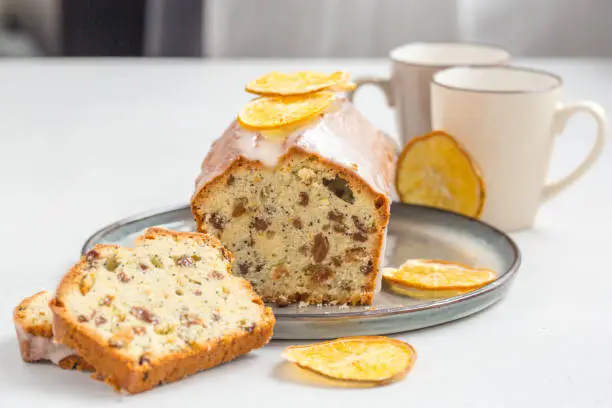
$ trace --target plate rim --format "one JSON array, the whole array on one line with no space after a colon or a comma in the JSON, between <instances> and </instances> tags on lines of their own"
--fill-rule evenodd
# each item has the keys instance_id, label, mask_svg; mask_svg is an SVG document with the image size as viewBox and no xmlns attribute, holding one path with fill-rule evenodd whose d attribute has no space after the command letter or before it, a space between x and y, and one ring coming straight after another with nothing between
<instances>
[{"instance_id":1,"label":"plate rim","mask_svg":"<svg viewBox=\"0 0 612 408\"><path fill-rule=\"evenodd\" d=\"M104 234L117 228L148 219L149 218L163 214L177 211L190 209L190 204L175 204L156 208L149 210L140 212L123 218L104 226L97 230L89 236L81 247L80 254L84 255L95 245L91 244Z\"/></svg>"},{"instance_id":2,"label":"plate rim","mask_svg":"<svg viewBox=\"0 0 612 408\"><path fill-rule=\"evenodd\" d=\"M341 312L332 314L323 312L313 313L301 313L275 315L277 320L296 320L321 321L362 319L383 317L420 312L433 309L447 308L452 306L484 295L494 291L503 286L514 278L522 262L521 252L515 241L503 231L481 220L458 213L430 206L415 204L410 204L394 201L391 206L403 208L417 208L422 211L438 212L444 215L475 223L501 237L508 243L514 258L510 266L502 276L491 283L471 292L445 299L436 300L418 305L405 305L386 308L382 311L378 309ZM92 247L92 243L109 231L162 214L191 209L189 204L175 204L137 213L114 222L99 229L89 236L81 248L81 254L84 255Z\"/></svg>"}]
</instances>

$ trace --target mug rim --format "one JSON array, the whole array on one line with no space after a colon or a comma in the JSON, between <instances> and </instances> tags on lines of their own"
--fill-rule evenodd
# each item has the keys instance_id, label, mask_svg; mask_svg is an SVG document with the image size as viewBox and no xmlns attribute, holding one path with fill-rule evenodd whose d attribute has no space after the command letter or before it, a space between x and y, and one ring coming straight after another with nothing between
<instances>
[{"instance_id":1,"label":"mug rim","mask_svg":"<svg viewBox=\"0 0 612 408\"><path fill-rule=\"evenodd\" d=\"M497 66L505 64L511 60L512 56L506 48L490 43L474 41L459 41L455 42L451 41L415 41L400 45L392 49L389 53L389 58L394 62L405 65L418 67L447 68L459 66L480 67ZM396 51L407 46L416 46L419 45L434 45L457 46L471 46L475 48L494 50L501 51L506 54L504 58L496 62L484 63L463 64L451 63L421 63L405 61L393 56Z\"/></svg>"},{"instance_id":2,"label":"mug rim","mask_svg":"<svg viewBox=\"0 0 612 408\"><path fill-rule=\"evenodd\" d=\"M433 75L430 83L447 89L465 92L476 93L499 94L529 94L550 92L560 88L565 84L562 77L557 74L541 69L523 66L511 65L485 66L478 66L463 65L451 67L438 72ZM541 88L536 88L528 90L503 90L481 89L477 89L454 85L445 84L438 81L438 76L446 72L454 70L486 70L489 69L498 69L510 71L518 71L542 75L555 79L556 83L550 86Z\"/></svg>"}]
</instances>

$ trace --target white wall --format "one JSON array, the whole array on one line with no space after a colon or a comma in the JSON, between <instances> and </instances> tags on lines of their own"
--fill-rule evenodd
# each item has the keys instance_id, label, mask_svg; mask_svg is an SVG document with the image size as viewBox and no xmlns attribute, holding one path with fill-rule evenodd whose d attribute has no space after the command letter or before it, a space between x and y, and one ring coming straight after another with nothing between
<instances>
[{"instance_id":1,"label":"white wall","mask_svg":"<svg viewBox=\"0 0 612 408\"><path fill-rule=\"evenodd\" d=\"M418 0L414 1L398 0L207 0L207 16L205 24L205 48L208 55L215 57L236 57L240 56L279 57L303 56L310 57L326 56L347 57L382 56L387 54L387 50L405 42L417 39L436 41L452 40L458 33L456 4L453 0Z\"/></svg>"},{"instance_id":2,"label":"white wall","mask_svg":"<svg viewBox=\"0 0 612 408\"><path fill-rule=\"evenodd\" d=\"M499 44L510 50L513 55L536 56L612 56L612 0L292 0L207 0L205 44L207 54L214 57L290 57L294 56L315 57L361 57L386 55L391 48L408 41L475 41Z\"/></svg>"}]
</instances>

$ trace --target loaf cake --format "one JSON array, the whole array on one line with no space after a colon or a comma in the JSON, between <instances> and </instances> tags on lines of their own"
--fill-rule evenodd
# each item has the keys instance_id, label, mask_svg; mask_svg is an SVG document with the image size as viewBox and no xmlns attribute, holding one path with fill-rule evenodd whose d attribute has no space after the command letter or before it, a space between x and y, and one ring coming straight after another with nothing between
<instances>
[{"instance_id":1,"label":"loaf cake","mask_svg":"<svg viewBox=\"0 0 612 408\"><path fill-rule=\"evenodd\" d=\"M23 300L14 310L13 318L21 353L22 359L27 362L36 362L45 361L52 362L64 369L78 369L84 371L92 371L92 367L71 349L64 345L53 342L52 323L52 316L49 304L53 296L48 291L41 291Z\"/></svg>"},{"instance_id":2,"label":"loaf cake","mask_svg":"<svg viewBox=\"0 0 612 408\"><path fill-rule=\"evenodd\" d=\"M214 234L236 257L232 272L249 280L263 300L282 306L295 302L353 304L371 304L376 285L390 210L390 193L396 145L387 135L377 129L345 98L338 97L327 109L313 119L287 130L253 131L234 121L214 144L203 161L191 204L198 231Z\"/></svg>"},{"instance_id":3,"label":"loaf cake","mask_svg":"<svg viewBox=\"0 0 612 408\"><path fill-rule=\"evenodd\" d=\"M54 315L54 332L56 340L75 350L94 366L98 375L117 389L133 393L145 391L157 385L176 381L186 376L231 360L267 343L272 335L275 320L271 311L253 291L251 285L245 280L231 275L232 255L214 237L204 234L171 231L159 228L150 228L137 240L133 249L112 245L97 245L90 251L64 276L51 303L51 308Z\"/></svg>"}]
</instances>

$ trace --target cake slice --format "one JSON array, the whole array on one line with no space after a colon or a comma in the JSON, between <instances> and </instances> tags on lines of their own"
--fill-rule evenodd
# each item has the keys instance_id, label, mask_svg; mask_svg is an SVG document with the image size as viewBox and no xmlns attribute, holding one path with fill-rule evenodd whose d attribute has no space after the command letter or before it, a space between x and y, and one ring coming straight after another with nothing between
<instances>
[{"instance_id":1,"label":"cake slice","mask_svg":"<svg viewBox=\"0 0 612 408\"><path fill-rule=\"evenodd\" d=\"M52 362L64 369L76 369L84 371L93 371L92 367L72 350L66 346L53 341L52 322L52 315L49 305L53 295L46 291L41 291L23 300L14 310L13 318L21 353L22 359L27 362L34 362L47 361Z\"/></svg>"},{"instance_id":2,"label":"cake slice","mask_svg":"<svg viewBox=\"0 0 612 408\"><path fill-rule=\"evenodd\" d=\"M296 302L354 304L371 304L378 280L385 236L390 214L390 196L395 156L395 143L385 134L376 128L346 99L338 98L320 115L296 127L271 131L256 131L245 128L236 120L212 146L201 167L191 205L198 230L216 235L236 258L232 272L249 280L264 300L281 306Z\"/></svg>"},{"instance_id":3,"label":"cake slice","mask_svg":"<svg viewBox=\"0 0 612 408\"><path fill-rule=\"evenodd\" d=\"M254 292L247 281L231 275L232 255L215 238L205 234L168 231L160 228L151 228L136 240L134 248L126 248L113 245L98 245L88 252L63 278L51 303L54 319L54 332L57 340L74 349L95 367L97 374L114 387L133 393L145 391L157 385L172 382L199 371L219 365L266 344L271 337L275 320L271 311Z\"/></svg>"}]
</instances>

